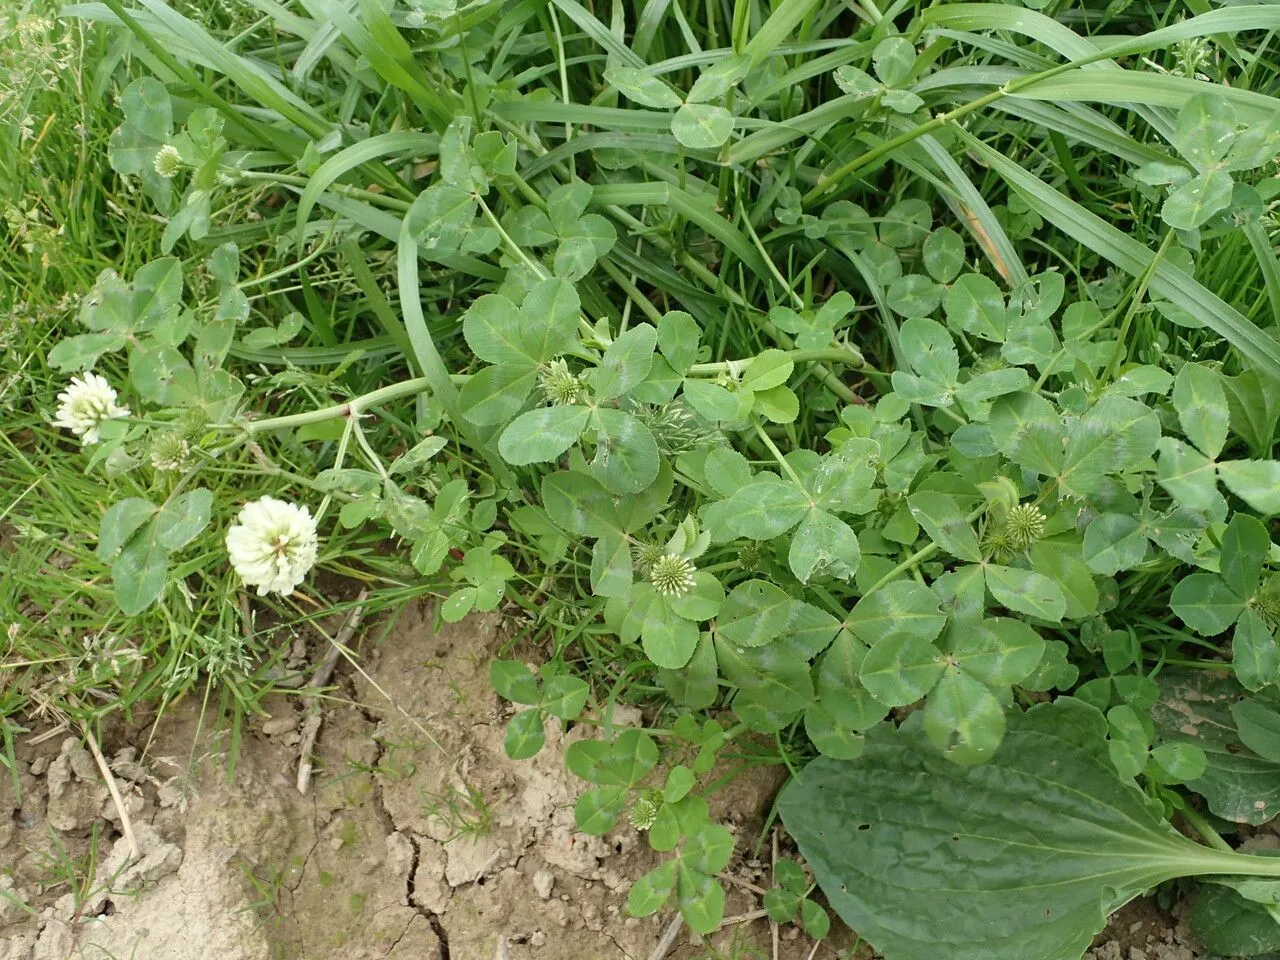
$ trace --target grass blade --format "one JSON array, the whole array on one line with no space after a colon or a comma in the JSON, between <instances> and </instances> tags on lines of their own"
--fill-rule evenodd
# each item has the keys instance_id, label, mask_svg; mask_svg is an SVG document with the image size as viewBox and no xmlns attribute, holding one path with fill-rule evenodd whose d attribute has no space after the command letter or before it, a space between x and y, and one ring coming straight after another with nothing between
<instances>
[{"instance_id":1,"label":"grass blade","mask_svg":"<svg viewBox=\"0 0 1280 960\"><path fill-rule=\"evenodd\" d=\"M346 148L324 162L311 177L299 200L296 213L296 231L298 245L303 243L303 232L308 216L322 194L336 181L347 173L365 163L386 155L407 152L418 154L435 153L439 145L439 135L405 131L377 135Z\"/></svg>"},{"instance_id":2,"label":"grass blade","mask_svg":"<svg viewBox=\"0 0 1280 960\"><path fill-rule=\"evenodd\" d=\"M997 151L966 132L958 130L959 134L976 154L1020 194L1035 211L1069 236L1133 276L1142 276L1154 258L1152 251L1052 188ZM1166 262L1160 262L1149 284L1153 291L1191 312L1222 337L1257 371L1273 378L1280 378L1280 344L1190 276Z\"/></svg>"},{"instance_id":3,"label":"grass blade","mask_svg":"<svg viewBox=\"0 0 1280 960\"><path fill-rule=\"evenodd\" d=\"M773 50L787 39L795 28L806 18L817 4L818 0L785 0L776 5L769 17L760 29L746 45L743 53L750 58L753 66L758 66Z\"/></svg>"}]
</instances>

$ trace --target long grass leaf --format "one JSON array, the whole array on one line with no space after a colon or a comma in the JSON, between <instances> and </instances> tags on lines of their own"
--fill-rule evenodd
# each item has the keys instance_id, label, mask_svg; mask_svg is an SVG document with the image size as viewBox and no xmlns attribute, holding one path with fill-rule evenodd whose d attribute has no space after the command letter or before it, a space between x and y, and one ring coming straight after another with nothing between
<instances>
[{"instance_id":1,"label":"long grass leaf","mask_svg":"<svg viewBox=\"0 0 1280 960\"><path fill-rule=\"evenodd\" d=\"M490 107L490 112L504 119L514 122L538 122L587 124L608 130L669 130L671 122L671 113L649 110L615 108L553 102L539 102L527 100L496 102Z\"/></svg>"},{"instance_id":2,"label":"long grass leaf","mask_svg":"<svg viewBox=\"0 0 1280 960\"><path fill-rule=\"evenodd\" d=\"M632 48L642 63L647 59L649 51L670 5L671 0L646 0L637 20L632 41Z\"/></svg>"},{"instance_id":3,"label":"long grass leaf","mask_svg":"<svg viewBox=\"0 0 1280 960\"><path fill-rule=\"evenodd\" d=\"M647 66L642 57L615 37L608 27L583 6L575 0L552 0L555 6L564 13L595 42L618 60L618 64L637 68Z\"/></svg>"},{"instance_id":4,"label":"long grass leaf","mask_svg":"<svg viewBox=\"0 0 1280 960\"><path fill-rule=\"evenodd\" d=\"M284 364L299 366L326 366L340 363L352 354L375 359L394 356L400 349L390 336L381 335L341 344L337 347L278 347L266 349L256 349L245 346L241 340L234 341L229 351L232 355L253 363Z\"/></svg>"},{"instance_id":5,"label":"long grass leaf","mask_svg":"<svg viewBox=\"0 0 1280 960\"><path fill-rule=\"evenodd\" d=\"M424 114L436 132L442 132L452 115L452 110L445 102L446 96L433 89L412 58L405 60L402 45L389 49L376 40L370 29L355 16L344 0L302 0L302 4L317 21L332 24L340 30L345 40L368 61L370 65L384 81L405 92Z\"/></svg>"},{"instance_id":6,"label":"long grass leaf","mask_svg":"<svg viewBox=\"0 0 1280 960\"><path fill-rule=\"evenodd\" d=\"M959 134L977 156L999 174L1037 213L1075 240L1136 278L1148 270L1154 257L1152 251L1052 188L1001 153L964 131L958 129ZM1166 261L1161 261L1151 278L1150 289L1196 316L1233 346L1246 362L1269 377L1280 379L1280 344L1195 280Z\"/></svg>"},{"instance_id":7,"label":"long grass leaf","mask_svg":"<svg viewBox=\"0 0 1280 960\"><path fill-rule=\"evenodd\" d=\"M1242 230L1248 240L1260 267L1271 308L1273 323L1280 323L1280 259L1264 227L1255 220L1243 225Z\"/></svg>"},{"instance_id":8,"label":"long grass leaf","mask_svg":"<svg viewBox=\"0 0 1280 960\"><path fill-rule=\"evenodd\" d=\"M775 6L769 17L747 44L743 52L751 61L753 65L758 65L791 35L792 31L805 19L816 5L819 0L784 0Z\"/></svg>"},{"instance_id":9,"label":"long grass leaf","mask_svg":"<svg viewBox=\"0 0 1280 960\"><path fill-rule=\"evenodd\" d=\"M637 156L656 153L665 154L690 154L688 150L681 145L670 135L661 135L616 132L580 133L531 161L522 170L522 176L530 180L579 153L600 150L634 150Z\"/></svg>"},{"instance_id":10,"label":"long grass leaf","mask_svg":"<svg viewBox=\"0 0 1280 960\"><path fill-rule=\"evenodd\" d=\"M213 68L233 82L255 101L272 110L313 137L321 136L328 131L329 125L321 115L268 73L261 65L232 53L227 46L219 42L201 26L190 20L159 0L140 0L138 1L172 32L197 51Z\"/></svg>"},{"instance_id":11,"label":"long grass leaf","mask_svg":"<svg viewBox=\"0 0 1280 960\"><path fill-rule=\"evenodd\" d=\"M841 121L861 117L871 106L871 100L855 94L834 98L805 113L749 134L730 146L725 156L725 162L731 165L747 164L784 147L788 143L806 136L812 136L817 131Z\"/></svg>"},{"instance_id":12,"label":"long grass leaf","mask_svg":"<svg viewBox=\"0 0 1280 960\"><path fill-rule=\"evenodd\" d=\"M1266 121L1280 112L1280 99L1253 91L1175 75L1118 69L1105 72L1077 71L1028 83L1007 94L1010 99L1031 99L1055 102L1068 101L1103 103L1124 106L1138 101L1177 109L1193 96L1205 93L1228 100L1244 119ZM957 67L937 72L915 87L917 94L953 85L969 88L998 88L1033 75L1019 68L987 67Z\"/></svg>"},{"instance_id":13,"label":"long grass leaf","mask_svg":"<svg viewBox=\"0 0 1280 960\"><path fill-rule=\"evenodd\" d=\"M1168 151L1137 140L1103 114L1084 104L1065 104L1061 106L1038 100L1007 98L991 105L993 109L1030 122L1088 147L1102 149L1123 160L1136 165L1156 161L1168 162L1172 157Z\"/></svg>"},{"instance_id":14,"label":"long grass leaf","mask_svg":"<svg viewBox=\"0 0 1280 960\"><path fill-rule=\"evenodd\" d=\"M919 146L955 190L955 200L952 205L962 222L991 262L1010 287L1016 286L1027 279L1028 274L1014 245L979 191L948 151L934 137L927 135L918 140Z\"/></svg>"},{"instance_id":15,"label":"long grass leaf","mask_svg":"<svg viewBox=\"0 0 1280 960\"><path fill-rule=\"evenodd\" d=\"M1233 34L1250 30L1271 30L1280 28L1280 8L1266 5L1227 7L1212 11L1136 37L1127 37L1100 42L1083 37L1044 14L1020 7L981 3L961 3L934 6L922 12L921 21L927 25L944 25L963 30L1006 30L1022 34L1043 43L1069 59L1078 59L1103 50L1113 57L1141 54L1170 45L1179 41L1218 34Z\"/></svg>"},{"instance_id":16,"label":"long grass leaf","mask_svg":"<svg viewBox=\"0 0 1280 960\"><path fill-rule=\"evenodd\" d=\"M458 391L431 334L421 305L417 246L407 218L401 224L397 239L396 258L400 305L405 327L418 367L431 385L431 392L448 416L454 427L467 443L483 455L496 476L506 486L514 488L517 482L510 468L485 439L477 433L460 411Z\"/></svg>"},{"instance_id":17,"label":"long grass leaf","mask_svg":"<svg viewBox=\"0 0 1280 960\"><path fill-rule=\"evenodd\" d=\"M410 152L416 154L434 154L439 147L439 135L405 131L377 135L346 148L324 162L311 177L299 200L296 213L296 225L297 243L302 244L302 232L308 216L319 198L333 183L350 171L374 159L391 154Z\"/></svg>"},{"instance_id":18,"label":"long grass leaf","mask_svg":"<svg viewBox=\"0 0 1280 960\"><path fill-rule=\"evenodd\" d=\"M349 76L355 76L368 71L358 67L355 59L346 53L336 42L342 35L332 23L319 23L312 19L295 14L274 0L246 0L252 6L271 17L277 29L305 40L307 45L296 59L290 72L296 80L302 81L309 75L321 59L328 58L338 70Z\"/></svg>"},{"instance_id":19,"label":"long grass leaf","mask_svg":"<svg viewBox=\"0 0 1280 960\"><path fill-rule=\"evenodd\" d=\"M667 183L601 184L594 189L591 202L596 206L615 204L620 206L637 205L665 207L694 223L719 241L751 270L759 278L767 283L771 282L771 274L756 248L724 218L715 213L711 203L700 202L686 192Z\"/></svg>"}]
</instances>

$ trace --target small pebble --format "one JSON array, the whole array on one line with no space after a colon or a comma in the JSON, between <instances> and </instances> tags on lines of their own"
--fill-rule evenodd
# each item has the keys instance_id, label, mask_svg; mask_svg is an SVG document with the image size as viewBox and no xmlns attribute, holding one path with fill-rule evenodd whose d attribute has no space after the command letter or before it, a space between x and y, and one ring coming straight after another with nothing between
<instances>
[{"instance_id":1,"label":"small pebble","mask_svg":"<svg viewBox=\"0 0 1280 960\"><path fill-rule=\"evenodd\" d=\"M79 780L86 782L96 782L99 776L98 769L91 753L86 749L74 738L68 738L63 741L61 753L67 757L72 771Z\"/></svg>"},{"instance_id":2,"label":"small pebble","mask_svg":"<svg viewBox=\"0 0 1280 960\"><path fill-rule=\"evenodd\" d=\"M269 737L276 736L289 732L295 729L298 723L296 716L291 714L270 719L263 723L262 728L263 734Z\"/></svg>"},{"instance_id":3,"label":"small pebble","mask_svg":"<svg viewBox=\"0 0 1280 960\"><path fill-rule=\"evenodd\" d=\"M536 872L532 879L532 885L542 900L548 900L551 898L554 885L554 875L548 870L543 869Z\"/></svg>"}]
</instances>

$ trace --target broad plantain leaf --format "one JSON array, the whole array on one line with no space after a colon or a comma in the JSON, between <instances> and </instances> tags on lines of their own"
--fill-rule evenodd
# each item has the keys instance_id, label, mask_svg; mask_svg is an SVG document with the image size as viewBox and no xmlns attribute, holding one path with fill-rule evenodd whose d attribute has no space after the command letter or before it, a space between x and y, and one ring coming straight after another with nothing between
<instances>
[{"instance_id":1,"label":"broad plantain leaf","mask_svg":"<svg viewBox=\"0 0 1280 960\"><path fill-rule=\"evenodd\" d=\"M1246 701L1247 695L1228 674L1206 671L1187 672L1167 671L1159 677L1161 696L1150 712L1160 740L1166 743L1187 743L1199 747L1205 754L1207 766L1201 775L1186 782L1188 788L1203 796L1212 812L1223 819L1240 823L1261 824L1280 814L1280 763L1263 759L1244 746L1237 731L1232 709L1235 704Z\"/></svg>"},{"instance_id":2,"label":"broad plantain leaf","mask_svg":"<svg viewBox=\"0 0 1280 960\"><path fill-rule=\"evenodd\" d=\"M1118 776L1108 757L1105 718L1082 701L1065 698L1010 717L1008 734L990 761L964 767L943 760L925 735L930 720L916 712L898 729L884 727L871 731L863 756L851 762L817 758L784 791L778 804L784 822L812 868L829 901L842 918L888 960L1078 960L1109 913L1157 883L1174 877L1234 872L1254 876L1275 876L1280 867L1273 859L1217 851L1200 845L1176 832L1132 780Z\"/></svg>"}]
</instances>

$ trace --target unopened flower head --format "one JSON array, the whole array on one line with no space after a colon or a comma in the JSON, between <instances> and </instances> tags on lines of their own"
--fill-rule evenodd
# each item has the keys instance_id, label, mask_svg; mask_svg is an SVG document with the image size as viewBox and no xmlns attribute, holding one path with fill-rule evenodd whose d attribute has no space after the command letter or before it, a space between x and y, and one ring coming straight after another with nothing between
<instances>
[{"instance_id":1,"label":"unopened flower head","mask_svg":"<svg viewBox=\"0 0 1280 960\"><path fill-rule=\"evenodd\" d=\"M633 551L636 565L642 574L646 574L666 554L661 546L654 544L638 544Z\"/></svg>"},{"instance_id":2,"label":"unopened flower head","mask_svg":"<svg viewBox=\"0 0 1280 960\"><path fill-rule=\"evenodd\" d=\"M1280 593L1273 584L1269 584L1258 591L1249 602L1249 606L1273 631L1280 626Z\"/></svg>"},{"instance_id":3,"label":"unopened flower head","mask_svg":"<svg viewBox=\"0 0 1280 960\"><path fill-rule=\"evenodd\" d=\"M181 171L183 164L182 158L177 148L170 144L166 144L157 151L153 161L153 167L156 174L165 179L171 179Z\"/></svg>"},{"instance_id":4,"label":"unopened flower head","mask_svg":"<svg viewBox=\"0 0 1280 960\"><path fill-rule=\"evenodd\" d=\"M633 827L639 831L648 831L656 822L661 802L661 794L654 790L648 790L641 793L634 801L629 812L629 819Z\"/></svg>"},{"instance_id":5,"label":"unopened flower head","mask_svg":"<svg viewBox=\"0 0 1280 960\"><path fill-rule=\"evenodd\" d=\"M759 542L755 541L746 541L739 547L737 561L738 568L745 570L754 570L760 563L763 558L764 553Z\"/></svg>"},{"instance_id":6,"label":"unopened flower head","mask_svg":"<svg viewBox=\"0 0 1280 960\"><path fill-rule=\"evenodd\" d=\"M683 596L693 588L695 581L695 566L690 560L677 554L665 554L651 564L649 571L649 580L658 593L667 596Z\"/></svg>"},{"instance_id":7,"label":"unopened flower head","mask_svg":"<svg viewBox=\"0 0 1280 960\"><path fill-rule=\"evenodd\" d=\"M1045 530L1046 517L1035 504L1021 504L1011 509L1005 525L1006 532L1013 547L1019 550L1027 549L1039 541Z\"/></svg>"},{"instance_id":8,"label":"unopened flower head","mask_svg":"<svg viewBox=\"0 0 1280 960\"><path fill-rule=\"evenodd\" d=\"M98 442L100 438L100 427L108 420L128 417L130 413L128 408L117 403L117 393L105 378L92 372L87 372L81 377L73 377L67 389L58 394L59 406L52 425L69 429L87 445Z\"/></svg>"},{"instance_id":9,"label":"unopened flower head","mask_svg":"<svg viewBox=\"0 0 1280 960\"><path fill-rule=\"evenodd\" d=\"M180 470L186 465L190 450L189 443L180 433L164 433L153 442L150 457L153 468L159 471L173 471Z\"/></svg>"},{"instance_id":10,"label":"unopened flower head","mask_svg":"<svg viewBox=\"0 0 1280 960\"><path fill-rule=\"evenodd\" d=\"M540 385L548 400L554 405L565 405L577 403L582 397L583 387L581 382L568 368L566 361L561 358L552 361L540 376Z\"/></svg>"},{"instance_id":11,"label":"unopened flower head","mask_svg":"<svg viewBox=\"0 0 1280 960\"><path fill-rule=\"evenodd\" d=\"M259 596L273 592L288 596L316 563L318 540L315 521L305 507L268 497L248 503L241 511L236 522L227 533L226 544L232 565L245 584L256 588Z\"/></svg>"}]
</instances>

